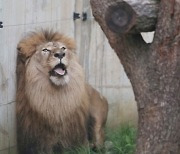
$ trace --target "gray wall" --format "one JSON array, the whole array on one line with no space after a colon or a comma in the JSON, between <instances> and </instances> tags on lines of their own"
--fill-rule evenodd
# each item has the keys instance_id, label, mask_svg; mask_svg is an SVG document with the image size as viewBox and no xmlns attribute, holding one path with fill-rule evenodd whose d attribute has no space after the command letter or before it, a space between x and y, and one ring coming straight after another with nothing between
<instances>
[{"instance_id":1,"label":"gray wall","mask_svg":"<svg viewBox=\"0 0 180 154\"><path fill-rule=\"evenodd\" d=\"M15 123L15 98L16 80L15 76L16 62L16 46L19 40L28 32L42 27L45 28L54 28L54 29L64 33L69 36L75 38L78 48L77 52L79 57L80 63L83 65L86 76L86 80L95 88L103 94L109 100L109 109L108 126L115 126L123 122L129 122L135 124L137 123L137 110L131 85L125 74L122 66L118 58L109 45L107 40L104 35L99 26L94 20L91 14L90 6L88 0L33 0L0 0L0 18L3 22L4 28L0 29L0 44L1 48L0 55L0 154L12 153L16 144ZM77 12L82 13L83 11L88 13L88 18L86 22L79 19L74 22L72 16L73 12Z\"/></svg>"}]
</instances>

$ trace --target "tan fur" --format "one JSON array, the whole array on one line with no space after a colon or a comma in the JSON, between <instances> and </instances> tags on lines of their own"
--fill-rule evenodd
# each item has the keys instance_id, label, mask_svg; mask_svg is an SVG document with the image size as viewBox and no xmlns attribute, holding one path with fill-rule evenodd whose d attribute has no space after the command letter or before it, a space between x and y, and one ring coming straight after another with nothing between
<instances>
[{"instance_id":1,"label":"tan fur","mask_svg":"<svg viewBox=\"0 0 180 154\"><path fill-rule=\"evenodd\" d=\"M18 45L17 72L17 95L16 100L17 104L16 106L17 120L18 148L20 154L34 154L45 153L50 154L56 150L61 150L67 148L71 148L82 144L86 145L88 142L88 134L96 146L100 146L103 144L104 138L103 128L106 122L108 106L107 105L107 101L94 89L84 81L84 74L82 68L79 64L75 52L75 42L71 39L57 32L49 31L41 31L32 33L20 41ZM65 56L60 60L67 68L67 74L60 78L58 77L50 76L50 71L59 63L59 59L55 57L55 53L60 53L63 45L66 49ZM52 52L43 52L44 47Z\"/></svg>"}]
</instances>

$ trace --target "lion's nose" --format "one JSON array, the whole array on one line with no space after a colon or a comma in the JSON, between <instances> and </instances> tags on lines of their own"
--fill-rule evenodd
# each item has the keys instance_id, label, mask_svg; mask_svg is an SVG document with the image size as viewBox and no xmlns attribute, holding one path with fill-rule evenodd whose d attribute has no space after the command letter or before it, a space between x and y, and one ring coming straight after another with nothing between
<instances>
[{"instance_id":1,"label":"lion's nose","mask_svg":"<svg viewBox=\"0 0 180 154\"><path fill-rule=\"evenodd\" d=\"M56 58L62 59L65 55L65 53L63 52L61 53L56 53L55 52L54 57L58 57Z\"/></svg>"}]
</instances>

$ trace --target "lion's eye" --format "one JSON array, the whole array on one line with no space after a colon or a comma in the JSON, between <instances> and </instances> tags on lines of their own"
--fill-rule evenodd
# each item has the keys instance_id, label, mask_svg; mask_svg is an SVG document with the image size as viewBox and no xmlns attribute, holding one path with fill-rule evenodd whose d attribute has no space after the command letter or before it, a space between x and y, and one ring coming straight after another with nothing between
<instances>
[{"instance_id":1,"label":"lion's eye","mask_svg":"<svg viewBox=\"0 0 180 154\"><path fill-rule=\"evenodd\" d=\"M45 48L46 49L41 50L44 52L50 52L50 50Z\"/></svg>"},{"instance_id":2,"label":"lion's eye","mask_svg":"<svg viewBox=\"0 0 180 154\"><path fill-rule=\"evenodd\" d=\"M66 48L67 47L62 47L60 48L64 51Z\"/></svg>"}]
</instances>

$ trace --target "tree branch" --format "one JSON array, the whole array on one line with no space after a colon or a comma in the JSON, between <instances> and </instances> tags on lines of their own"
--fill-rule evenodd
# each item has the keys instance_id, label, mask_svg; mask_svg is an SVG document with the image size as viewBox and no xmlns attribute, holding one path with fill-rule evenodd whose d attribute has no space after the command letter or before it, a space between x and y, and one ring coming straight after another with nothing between
<instances>
[{"instance_id":1,"label":"tree branch","mask_svg":"<svg viewBox=\"0 0 180 154\"><path fill-rule=\"evenodd\" d=\"M119 2L115 5L109 6L107 9L105 16L105 20L107 25L112 31L116 33L123 34L130 31L129 30L135 25L136 18L136 14L135 12L129 4L128 6L128 3L123 2Z\"/></svg>"},{"instance_id":2,"label":"tree branch","mask_svg":"<svg viewBox=\"0 0 180 154\"><path fill-rule=\"evenodd\" d=\"M105 6L104 10L102 10L104 14L106 22L109 27L113 32L122 34L127 32L130 33L144 32L151 31L155 30L155 27L157 19L157 15L159 6L159 0L142 0L144 1L136 0L126 0L110 1L112 0L99 1L91 0L91 4L95 6L99 6L100 9L101 5ZM98 13L98 10L95 11Z\"/></svg>"}]
</instances>

